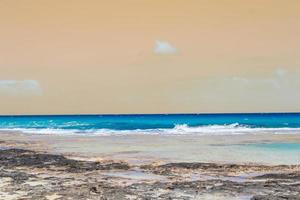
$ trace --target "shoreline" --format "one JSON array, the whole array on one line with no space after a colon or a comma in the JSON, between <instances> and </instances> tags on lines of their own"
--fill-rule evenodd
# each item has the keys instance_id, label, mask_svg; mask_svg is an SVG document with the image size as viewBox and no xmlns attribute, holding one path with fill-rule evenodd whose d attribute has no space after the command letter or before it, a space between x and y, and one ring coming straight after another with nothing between
<instances>
[{"instance_id":1,"label":"shoreline","mask_svg":"<svg viewBox=\"0 0 300 200\"><path fill-rule=\"evenodd\" d=\"M124 162L104 161L86 161L70 159L60 155L42 153L21 149L6 149L0 151L0 161L1 165L0 172L0 198L5 199L46 199L50 200L59 199L175 199L247 199L255 200L274 199L299 199L300 191L299 183L300 175L300 165L285 165L275 166L253 165L220 164L208 163L170 163L161 165L157 164L134 166Z\"/></svg>"},{"instance_id":2,"label":"shoreline","mask_svg":"<svg viewBox=\"0 0 300 200\"><path fill-rule=\"evenodd\" d=\"M70 135L32 134L17 132L10 132L0 131L0 135L2 140L6 141L6 146L10 146L14 148L23 148L36 151L46 151L50 153L66 155L85 158L122 160L134 164L140 163L145 164L158 161L167 163L170 162L201 162L224 163L247 164L252 163L265 165L300 164L300 135L292 134L260 134L238 135L215 135L211 136L207 135L203 136L193 135L176 135L172 136L168 135L122 135L96 136ZM290 149L284 147L290 145Z\"/></svg>"},{"instance_id":3,"label":"shoreline","mask_svg":"<svg viewBox=\"0 0 300 200\"><path fill-rule=\"evenodd\" d=\"M0 199L43 199L47 200L76 199L192 199L216 200L260 200L299 199L300 193L300 165L278 165L254 163L214 162L195 161L191 162L174 162L170 159L160 159L154 156L151 160L146 157L139 162L133 161L127 155L137 156L136 152L119 152L115 157L110 154L90 154L78 153L78 149L73 148L73 152L61 152L54 143L60 141L59 145L64 144L61 148L66 148L70 143L92 142L88 139L80 138L70 138L70 141L63 137L50 140L44 136L30 136L22 134L8 134L2 133L0 144ZM293 137L287 137L287 140L295 141ZM277 140L282 139L278 136ZM247 138L248 143L250 138Z\"/></svg>"}]
</instances>

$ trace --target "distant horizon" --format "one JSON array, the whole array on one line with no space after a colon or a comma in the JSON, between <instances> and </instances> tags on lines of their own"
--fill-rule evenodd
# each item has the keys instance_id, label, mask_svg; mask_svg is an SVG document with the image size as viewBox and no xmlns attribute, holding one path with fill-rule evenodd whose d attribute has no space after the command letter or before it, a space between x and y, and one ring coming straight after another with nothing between
<instances>
[{"instance_id":1,"label":"distant horizon","mask_svg":"<svg viewBox=\"0 0 300 200\"><path fill-rule=\"evenodd\" d=\"M135 113L129 114L124 113L116 114L26 114L6 115L1 115L0 113L0 117L14 117L14 116L18 117L18 116L22 117L25 116L23 117L29 116L27 117L44 116L136 116L155 115L237 115L241 114L258 115L263 114L261 115L268 114L266 115L271 114L300 114L300 110L299 112L243 112L229 113L231 112L225 113Z\"/></svg>"}]
</instances>

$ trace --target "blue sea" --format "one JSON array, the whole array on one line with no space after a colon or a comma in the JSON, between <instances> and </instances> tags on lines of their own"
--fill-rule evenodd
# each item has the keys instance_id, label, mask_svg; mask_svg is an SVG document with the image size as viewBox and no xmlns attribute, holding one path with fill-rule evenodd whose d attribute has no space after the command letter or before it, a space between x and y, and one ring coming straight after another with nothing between
<instances>
[{"instance_id":1,"label":"blue sea","mask_svg":"<svg viewBox=\"0 0 300 200\"><path fill-rule=\"evenodd\" d=\"M174 135L188 134L211 135L251 134L262 134L266 133L277 134L300 134L300 113L258 113L254 114L156 114L118 115L62 115L28 116L0 116L0 131L16 131L35 134L74 134L95 135L128 134L151 134Z\"/></svg>"}]
</instances>

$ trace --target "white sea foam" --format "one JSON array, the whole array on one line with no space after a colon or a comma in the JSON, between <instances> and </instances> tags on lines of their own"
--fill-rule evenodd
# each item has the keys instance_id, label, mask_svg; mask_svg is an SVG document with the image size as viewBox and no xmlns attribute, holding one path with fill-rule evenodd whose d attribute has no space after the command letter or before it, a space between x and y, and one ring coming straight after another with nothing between
<instances>
[{"instance_id":1,"label":"white sea foam","mask_svg":"<svg viewBox=\"0 0 300 200\"><path fill-rule=\"evenodd\" d=\"M239 125L238 123L234 123L236 124L222 125L192 126L189 126L185 124L177 125L173 128L165 129L161 128L157 129L146 129L124 130L102 129L89 129L85 130L73 129L56 129L48 128L44 129L26 128L6 128L0 129L0 131L6 131L19 132L33 134L45 134L68 135L99 135L103 136L114 135L137 135L141 134L156 135L228 135L251 134L262 134L266 133L273 134L300 134L300 128L288 128L290 127L282 128L253 128L246 126Z\"/></svg>"}]
</instances>

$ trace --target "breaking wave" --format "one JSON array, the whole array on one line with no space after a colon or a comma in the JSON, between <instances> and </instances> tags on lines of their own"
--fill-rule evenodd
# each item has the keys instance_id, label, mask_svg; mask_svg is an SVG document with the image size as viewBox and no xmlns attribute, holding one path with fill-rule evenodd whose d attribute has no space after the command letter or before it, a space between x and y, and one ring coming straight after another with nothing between
<instances>
[{"instance_id":1,"label":"breaking wave","mask_svg":"<svg viewBox=\"0 0 300 200\"><path fill-rule=\"evenodd\" d=\"M266 133L273 134L300 134L300 128L281 127L279 128L262 128L252 127L245 125L241 125L237 123L232 124L224 125L216 125L194 126L190 126L183 124L176 125L172 128L141 129L129 130L102 129L87 129L83 130L79 129L71 129L49 128L4 128L0 129L0 131L19 132L33 134L45 134L68 135L100 135L104 136L113 135L137 135L141 134L156 135L228 135L251 134L262 134Z\"/></svg>"}]
</instances>

